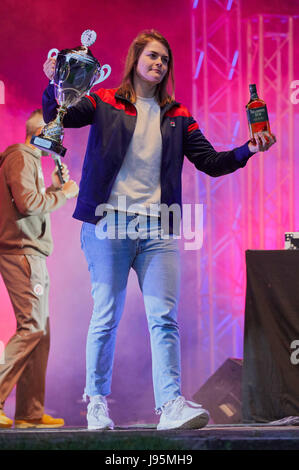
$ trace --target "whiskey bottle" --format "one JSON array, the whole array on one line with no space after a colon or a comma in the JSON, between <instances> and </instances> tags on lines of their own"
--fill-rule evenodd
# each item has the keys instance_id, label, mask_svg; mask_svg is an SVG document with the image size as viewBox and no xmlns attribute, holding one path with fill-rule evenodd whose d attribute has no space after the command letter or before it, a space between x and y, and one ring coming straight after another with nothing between
<instances>
[{"instance_id":1,"label":"whiskey bottle","mask_svg":"<svg viewBox=\"0 0 299 470\"><path fill-rule=\"evenodd\" d=\"M246 106L247 115L249 128L250 138L253 143L256 144L254 136L255 133L263 131L268 131L271 135L269 120L268 116L267 107L264 101L258 97L255 83L249 85L250 95L250 100Z\"/></svg>"}]
</instances>

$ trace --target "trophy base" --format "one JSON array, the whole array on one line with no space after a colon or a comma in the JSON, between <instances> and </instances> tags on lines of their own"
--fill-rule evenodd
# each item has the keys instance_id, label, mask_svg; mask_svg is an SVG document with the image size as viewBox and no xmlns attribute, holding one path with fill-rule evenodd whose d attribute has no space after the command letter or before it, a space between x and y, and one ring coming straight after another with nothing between
<instances>
[{"instance_id":1,"label":"trophy base","mask_svg":"<svg viewBox=\"0 0 299 470\"><path fill-rule=\"evenodd\" d=\"M36 147L40 149L48 152L51 154L55 154L63 158L65 154L67 149L57 142L44 137L37 136L33 136L31 139L30 143Z\"/></svg>"}]
</instances>

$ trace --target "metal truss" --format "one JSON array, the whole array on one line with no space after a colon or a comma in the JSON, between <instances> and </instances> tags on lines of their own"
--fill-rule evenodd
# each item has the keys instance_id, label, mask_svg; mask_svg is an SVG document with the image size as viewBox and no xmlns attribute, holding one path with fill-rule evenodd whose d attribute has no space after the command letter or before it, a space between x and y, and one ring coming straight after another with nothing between
<instances>
[{"instance_id":1,"label":"metal truss","mask_svg":"<svg viewBox=\"0 0 299 470\"><path fill-rule=\"evenodd\" d=\"M248 163L246 167L230 175L214 179L201 173L196 173L197 201L204 204L204 246L197 254L197 280L200 299L200 316L199 329L201 365L201 375L205 380L229 356L242 356L244 307L245 303L245 249L282 248L284 232L294 230L294 184L293 180L294 156L294 107L290 100L290 84L293 79L294 60L293 39L293 18L282 15L260 15L242 19L242 0L191 0L192 68L193 83L192 90L193 113L202 131L217 150L226 150L242 144L249 138L245 107L249 99L248 84L256 82L259 96L267 102L271 128L277 138L277 143L268 153L255 155Z\"/></svg>"},{"instance_id":2,"label":"metal truss","mask_svg":"<svg viewBox=\"0 0 299 470\"><path fill-rule=\"evenodd\" d=\"M294 231L294 106L290 99L290 85L293 81L294 61L294 17L282 15L259 15L245 20L247 51L247 80L257 80L261 96L264 96L269 108L272 112L270 116L270 123L277 137L277 143L270 155L265 154L264 158L260 158L258 167L249 166L247 185L248 189L248 246L254 245L259 248L282 248L284 231ZM265 186L267 179L265 172L272 173L272 180ZM255 195L257 199L256 205L254 201Z\"/></svg>"}]
</instances>

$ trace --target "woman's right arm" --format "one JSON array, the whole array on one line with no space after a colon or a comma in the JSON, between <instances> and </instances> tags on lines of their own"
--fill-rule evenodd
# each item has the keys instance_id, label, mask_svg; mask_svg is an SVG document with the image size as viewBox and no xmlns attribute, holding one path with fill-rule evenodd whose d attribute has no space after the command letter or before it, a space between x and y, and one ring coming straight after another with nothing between
<instances>
[{"instance_id":1,"label":"woman's right arm","mask_svg":"<svg viewBox=\"0 0 299 470\"><path fill-rule=\"evenodd\" d=\"M85 96L74 106L68 108L67 112L63 120L63 126L75 128L82 127L93 123L95 107L94 106L91 99ZM44 119L46 123L47 123L56 118L58 106L54 93L54 85L49 84L43 94L42 102ZM48 58L43 67L44 72L49 79L52 80L54 76L55 66L55 58Z\"/></svg>"}]
</instances>

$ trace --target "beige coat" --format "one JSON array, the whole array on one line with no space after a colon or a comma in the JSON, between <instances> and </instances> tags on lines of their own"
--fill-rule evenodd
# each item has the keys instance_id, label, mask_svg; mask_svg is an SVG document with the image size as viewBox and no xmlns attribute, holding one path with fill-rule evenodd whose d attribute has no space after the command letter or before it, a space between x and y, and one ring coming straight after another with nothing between
<instances>
[{"instance_id":1,"label":"beige coat","mask_svg":"<svg viewBox=\"0 0 299 470\"><path fill-rule=\"evenodd\" d=\"M0 157L0 254L34 254L44 257L50 255L53 249L53 243L51 234L49 213L61 207L67 200L63 192L52 186L46 189L40 159L40 151L25 144L18 144L8 147Z\"/></svg>"}]
</instances>

